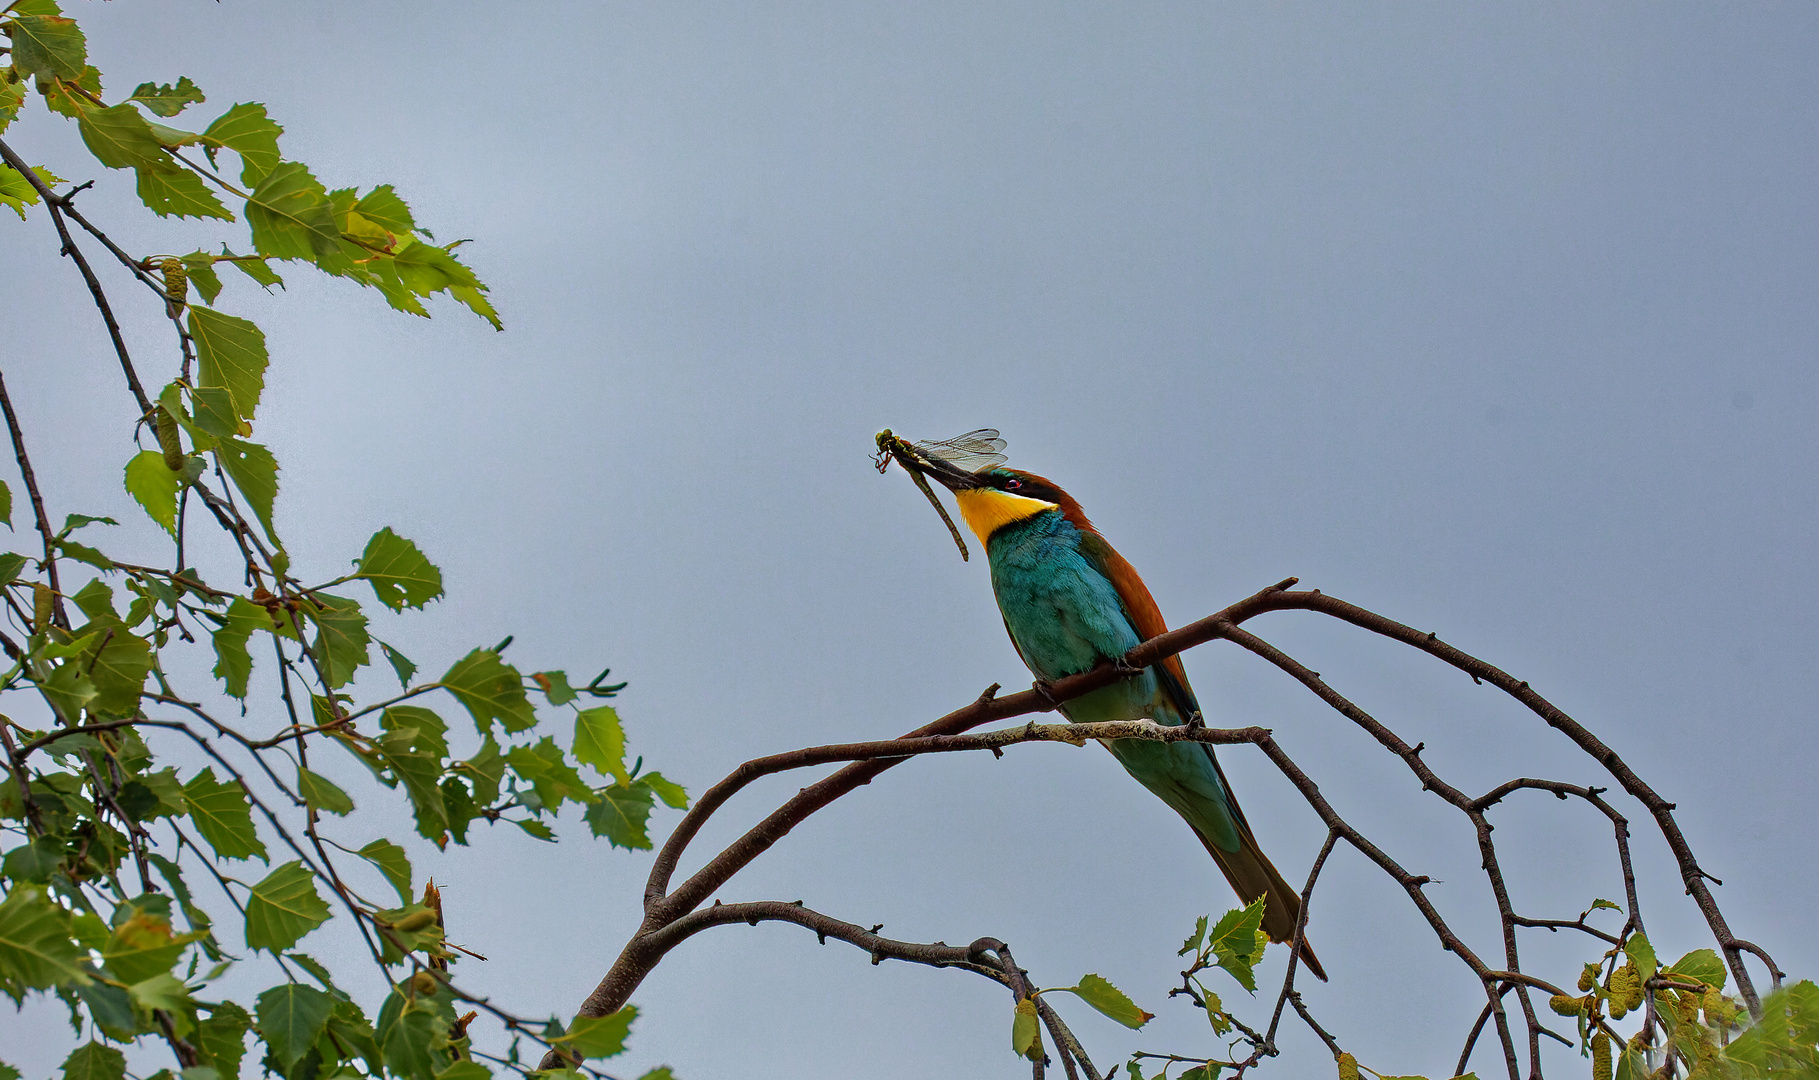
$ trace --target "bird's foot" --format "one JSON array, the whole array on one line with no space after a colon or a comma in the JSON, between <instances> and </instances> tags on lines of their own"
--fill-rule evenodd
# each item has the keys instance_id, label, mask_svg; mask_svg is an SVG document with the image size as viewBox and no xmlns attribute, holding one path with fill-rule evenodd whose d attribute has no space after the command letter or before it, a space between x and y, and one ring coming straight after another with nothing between
<instances>
[{"instance_id":1,"label":"bird's foot","mask_svg":"<svg viewBox=\"0 0 1819 1080\"><path fill-rule=\"evenodd\" d=\"M1194 711L1189 715L1185 726L1187 730L1198 730L1206 727L1205 719L1202 713L1198 711Z\"/></svg>"},{"instance_id":2,"label":"bird's foot","mask_svg":"<svg viewBox=\"0 0 1819 1080\"><path fill-rule=\"evenodd\" d=\"M1052 711L1058 708L1060 703L1052 693L1053 684L1046 680L1038 679L1032 683L1032 690L1048 703L1043 711Z\"/></svg>"},{"instance_id":3,"label":"bird's foot","mask_svg":"<svg viewBox=\"0 0 1819 1080\"><path fill-rule=\"evenodd\" d=\"M1145 669L1132 665L1125 661L1123 657L1119 657L1112 662L1113 670L1123 676L1132 676L1141 674Z\"/></svg>"}]
</instances>

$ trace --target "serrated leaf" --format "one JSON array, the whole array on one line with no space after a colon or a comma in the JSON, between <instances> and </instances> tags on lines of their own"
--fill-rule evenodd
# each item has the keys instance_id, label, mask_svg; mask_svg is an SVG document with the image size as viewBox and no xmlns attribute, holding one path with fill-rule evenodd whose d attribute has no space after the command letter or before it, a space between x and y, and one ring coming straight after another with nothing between
<instances>
[{"instance_id":1,"label":"serrated leaf","mask_svg":"<svg viewBox=\"0 0 1819 1080\"><path fill-rule=\"evenodd\" d=\"M411 680L418 669L416 665L396 649L383 641L378 641L382 653L393 669L399 680L401 689L409 689Z\"/></svg>"},{"instance_id":2,"label":"serrated leaf","mask_svg":"<svg viewBox=\"0 0 1819 1080\"><path fill-rule=\"evenodd\" d=\"M439 759L448 755L447 724L433 711L424 707L406 704L388 706L381 714L381 724L387 731L405 733L406 745L412 753L424 754Z\"/></svg>"},{"instance_id":3,"label":"serrated leaf","mask_svg":"<svg viewBox=\"0 0 1819 1080\"><path fill-rule=\"evenodd\" d=\"M256 1008L259 1030L275 1061L286 1070L310 1050L322 1033L334 1008L334 999L324 992L294 982L279 985L263 992L257 998Z\"/></svg>"},{"instance_id":4,"label":"serrated leaf","mask_svg":"<svg viewBox=\"0 0 1819 1080\"><path fill-rule=\"evenodd\" d=\"M142 203L160 217L209 218L231 221L236 219L198 175L185 169L141 166L136 169L137 179L137 193Z\"/></svg>"},{"instance_id":5,"label":"serrated leaf","mask_svg":"<svg viewBox=\"0 0 1819 1080\"><path fill-rule=\"evenodd\" d=\"M264 949L276 953L289 949L301 938L329 918L329 909L316 890L312 874L298 859L279 866L253 887L246 903L246 942L249 948Z\"/></svg>"},{"instance_id":6,"label":"serrated leaf","mask_svg":"<svg viewBox=\"0 0 1819 1080\"><path fill-rule=\"evenodd\" d=\"M85 37L75 20L51 14L22 14L0 25L11 39L13 64L21 77L76 79L82 74L87 64Z\"/></svg>"},{"instance_id":7,"label":"serrated leaf","mask_svg":"<svg viewBox=\"0 0 1819 1080\"><path fill-rule=\"evenodd\" d=\"M84 109L78 120L79 130L83 140L97 160L107 167L116 169L143 168L154 170L169 170L174 168L155 133L142 114L130 105L123 104L105 108Z\"/></svg>"},{"instance_id":8,"label":"serrated leaf","mask_svg":"<svg viewBox=\"0 0 1819 1080\"><path fill-rule=\"evenodd\" d=\"M188 321L189 332L195 340L198 362L198 386L203 387L221 387L229 393L237 417L251 421L261 398L269 358L263 333L253 322L206 308L191 307Z\"/></svg>"},{"instance_id":9,"label":"serrated leaf","mask_svg":"<svg viewBox=\"0 0 1819 1080\"><path fill-rule=\"evenodd\" d=\"M552 829L544 822L534 819L517 819L512 822L534 838L547 842L555 842L555 837Z\"/></svg>"},{"instance_id":10,"label":"serrated leaf","mask_svg":"<svg viewBox=\"0 0 1819 1080\"><path fill-rule=\"evenodd\" d=\"M189 283L196 291L204 303L212 305L220 292L222 287L219 275L214 266L215 260L213 256L196 250L182 257L188 276Z\"/></svg>"},{"instance_id":11,"label":"serrated leaf","mask_svg":"<svg viewBox=\"0 0 1819 1080\"><path fill-rule=\"evenodd\" d=\"M442 574L412 542L395 534L388 526L372 536L357 564L356 577L369 581L381 603L395 611L401 611L407 607L420 609L443 594Z\"/></svg>"},{"instance_id":12,"label":"serrated leaf","mask_svg":"<svg viewBox=\"0 0 1819 1080\"><path fill-rule=\"evenodd\" d=\"M1614 902L1607 899L1599 898L1593 901L1589 910L1593 911L1600 910L1608 910L1621 911L1622 909Z\"/></svg>"},{"instance_id":13,"label":"serrated leaf","mask_svg":"<svg viewBox=\"0 0 1819 1080\"><path fill-rule=\"evenodd\" d=\"M479 1062L469 1059L458 1059L437 1074L435 1080L490 1080L493 1074Z\"/></svg>"},{"instance_id":14,"label":"serrated leaf","mask_svg":"<svg viewBox=\"0 0 1819 1080\"><path fill-rule=\"evenodd\" d=\"M117 622L101 635L94 647L84 653L81 659L97 692L87 707L95 713L110 717L129 716L137 710L144 682L151 668L151 650L149 642L124 630Z\"/></svg>"},{"instance_id":15,"label":"serrated leaf","mask_svg":"<svg viewBox=\"0 0 1819 1080\"><path fill-rule=\"evenodd\" d=\"M183 793L189 808L189 817L202 837L220 858L243 859L251 857L266 858L266 850L252 823L250 806L245 793L236 781L217 782L210 765L198 773L184 786Z\"/></svg>"},{"instance_id":16,"label":"serrated leaf","mask_svg":"<svg viewBox=\"0 0 1819 1080\"><path fill-rule=\"evenodd\" d=\"M244 1037L251 1024L251 1017L239 1006L231 1002L224 1002L213 1006L210 1017L197 1023L196 1048L202 1052L205 1062L216 1070L222 1080L238 1080L239 1066L245 1051Z\"/></svg>"},{"instance_id":17,"label":"serrated leaf","mask_svg":"<svg viewBox=\"0 0 1819 1080\"><path fill-rule=\"evenodd\" d=\"M215 448L217 461L253 510L256 517L273 543L279 544L272 522L272 511L278 489L278 467L274 457L265 446L222 437Z\"/></svg>"},{"instance_id":18,"label":"serrated leaf","mask_svg":"<svg viewBox=\"0 0 1819 1080\"><path fill-rule=\"evenodd\" d=\"M254 188L280 161L278 138L284 129L268 118L264 104L258 103L241 103L235 105L213 122L203 133L203 142L209 146L230 149L239 154L242 161L242 183Z\"/></svg>"},{"instance_id":19,"label":"serrated leaf","mask_svg":"<svg viewBox=\"0 0 1819 1080\"><path fill-rule=\"evenodd\" d=\"M546 736L533 746L514 746L506 755L507 764L523 780L529 783L543 807L555 812L565 800L583 803L593 802L596 796L565 758L553 738Z\"/></svg>"},{"instance_id":20,"label":"serrated leaf","mask_svg":"<svg viewBox=\"0 0 1819 1080\"><path fill-rule=\"evenodd\" d=\"M410 905L414 896L412 886L412 869L405 851L401 846L388 840L380 839L371 842L360 849L358 853L376 866L397 892L403 904Z\"/></svg>"},{"instance_id":21,"label":"serrated leaf","mask_svg":"<svg viewBox=\"0 0 1819 1080\"><path fill-rule=\"evenodd\" d=\"M64 537L55 542L58 552L63 556L68 557L103 570L114 570L115 566L111 559L98 550Z\"/></svg>"},{"instance_id":22,"label":"serrated leaf","mask_svg":"<svg viewBox=\"0 0 1819 1080\"><path fill-rule=\"evenodd\" d=\"M0 133L4 132L17 115L23 104L26 91L26 82L22 79L17 82L8 82L4 79L0 79Z\"/></svg>"},{"instance_id":23,"label":"serrated leaf","mask_svg":"<svg viewBox=\"0 0 1819 1080\"><path fill-rule=\"evenodd\" d=\"M269 293L272 285L283 288L283 279L261 258L245 258L237 257L224 245L221 255L233 266L252 279Z\"/></svg>"},{"instance_id":24,"label":"serrated leaf","mask_svg":"<svg viewBox=\"0 0 1819 1080\"><path fill-rule=\"evenodd\" d=\"M557 706L567 704L578 698L578 694L568 683L565 672L559 671L534 672L531 677L545 695L549 703Z\"/></svg>"},{"instance_id":25,"label":"serrated leaf","mask_svg":"<svg viewBox=\"0 0 1819 1080\"><path fill-rule=\"evenodd\" d=\"M1248 991L1256 993L1254 969L1262 957L1267 940L1260 929L1267 897L1261 896L1244 908L1228 911L1209 932L1207 942L1219 966L1227 971Z\"/></svg>"},{"instance_id":26,"label":"serrated leaf","mask_svg":"<svg viewBox=\"0 0 1819 1080\"><path fill-rule=\"evenodd\" d=\"M18 579L20 572L32 561L29 557L15 553L0 553L0 585L12 583Z\"/></svg>"},{"instance_id":27,"label":"serrated leaf","mask_svg":"<svg viewBox=\"0 0 1819 1080\"><path fill-rule=\"evenodd\" d=\"M26 177L8 165L0 162L0 205L12 209L22 221L26 220L25 207L39 204L41 200L40 192ZM48 188L66 182L42 167L33 166L32 171ZM6 516L10 527L10 506Z\"/></svg>"},{"instance_id":28,"label":"serrated leaf","mask_svg":"<svg viewBox=\"0 0 1819 1080\"><path fill-rule=\"evenodd\" d=\"M437 1071L446 1066L446 1049L449 1021L433 1004L447 995L440 995L427 1001L420 998L406 1002L395 991L382 1010L375 1029L388 1071L395 1076L409 1080L431 1080Z\"/></svg>"},{"instance_id":29,"label":"serrated leaf","mask_svg":"<svg viewBox=\"0 0 1819 1080\"><path fill-rule=\"evenodd\" d=\"M569 1026L565 1034L555 1041L587 1059L611 1058L622 1052L632 1024L638 1014L636 1007L628 1005L614 1013L597 1017L577 1016Z\"/></svg>"},{"instance_id":30,"label":"serrated leaf","mask_svg":"<svg viewBox=\"0 0 1819 1080\"><path fill-rule=\"evenodd\" d=\"M1140 1008L1125 994L1104 978L1095 974L1089 974L1082 977L1078 985L1066 990L1073 993L1102 1014L1132 1029L1140 1029L1152 1018L1152 1014Z\"/></svg>"},{"instance_id":31,"label":"serrated leaf","mask_svg":"<svg viewBox=\"0 0 1819 1080\"><path fill-rule=\"evenodd\" d=\"M166 118L176 116L189 104L206 101L205 95L187 76L183 76L174 84L156 84L149 82L140 84L128 100L138 102L155 114Z\"/></svg>"},{"instance_id":32,"label":"serrated leaf","mask_svg":"<svg viewBox=\"0 0 1819 1080\"><path fill-rule=\"evenodd\" d=\"M499 720L508 734L524 730L536 725L535 713L526 696L521 676L515 669L501 661L497 653L489 649L476 649L458 662L439 680L439 684L451 692L472 715L481 734L488 734L495 719Z\"/></svg>"},{"instance_id":33,"label":"serrated leaf","mask_svg":"<svg viewBox=\"0 0 1819 1080\"><path fill-rule=\"evenodd\" d=\"M594 836L607 838L611 845L632 850L647 850L652 846L647 831L648 819L653 807L652 791L647 785L635 782L630 785L612 785L599 789L600 800L587 807L585 818Z\"/></svg>"},{"instance_id":34,"label":"serrated leaf","mask_svg":"<svg viewBox=\"0 0 1819 1080\"><path fill-rule=\"evenodd\" d=\"M1182 948L1178 951L1178 955L1185 955L1199 950L1204 940L1208 927L1209 917L1203 915L1197 919L1194 933L1184 941Z\"/></svg>"},{"instance_id":35,"label":"serrated leaf","mask_svg":"<svg viewBox=\"0 0 1819 1080\"><path fill-rule=\"evenodd\" d=\"M256 251L260 254L283 259L299 259L317 263L341 254L341 233L336 224L326 190L302 163L280 161L264 175L247 199L246 214Z\"/></svg>"},{"instance_id":36,"label":"serrated leaf","mask_svg":"<svg viewBox=\"0 0 1819 1080\"><path fill-rule=\"evenodd\" d=\"M416 227L409 208L396 193L391 184L377 186L353 205L352 209L363 217L394 234L404 236L413 233Z\"/></svg>"},{"instance_id":37,"label":"serrated leaf","mask_svg":"<svg viewBox=\"0 0 1819 1080\"><path fill-rule=\"evenodd\" d=\"M124 481L126 490L142 507L150 517L174 536L176 524L177 496L182 486L183 474L170 470L161 451L147 450L137 454L126 464Z\"/></svg>"},{"instance_id":38,"label":"serrated leaf","mask_svg":"<svg viewBox=\"0 0 1819 1080\"><path fill-rule=\"evenodd\" d=\"M670 781L658 772L652 771L641 774L639 781L649 786L658 797L667 805L676 809L687 809L689 804L686 790L683 786Z\"/></svg>"},{"instance_id":39,"label":"serrated leaf","mask_svg":"<svg viewBox=\"0 0 1819 1080\"><path fill-rule=\"evenodd\" d=\"M240 597L235 597L224 612L216 616L223 624L210 635L217 660L212 673L224 682L226 692L236 698L245 698L253 663L247 645L249 638L255 631L272 629L271 615L266 609Z\"/></svg>"},{"instance_id":40,"label":"serrated leaf","mask_svg":"<svg viewBox=\"0 0 1819 1080\"><path fill-rule=\"evenodd\" d=\"M153 911L128 906L129 915L114 926L100 951L104 965L119 981L131 985L168 972L196 935L174 935L166 915ZM164 907L168 910L168 899L164 899Z\"/></svg>"},{"instance_id":41,"label":"serrated leaf","mask_svg":"<svg viewBox=\"0 0 1819 1080\"><path fill-rule=\"evenodd\" d=\"M51 900L42 887L15 883L0 904L0 977L12 984L28 988L45 989L60 984L87 984L90 980L80 966L87 956L71 938L70 913Z\"/></svg>"},{"instance_id":42,"label":"serrated leaf","mask_svg":"<svg viewBox=\"0 0 1819 1080\"><path fill-rule=\"evenodd\" d=\"M607 705L580 711L576 718L573 751L577 760L592 767L603 775L612 777L622 785L631 783L624 761L625 743L623 729L615 709Z\"/></svg>"},{"instance_id":43,"label":"serrated leaf","mask_svg":"<svg viewBox=\"0 0 1819 1080\"><path fill-rule=\"evenodd\" d=\"M92 1040L70 1054L62 1066L63 1080L122 1080L125 1068L124 1055L118 1050Z\"/></svg>"},{"instance_id":44,"label":"serrated leaf","mask_svg":"<svg viewBox=\"0 0 1819 1080\"><path fill-rule=\"evenodd\" d=\"M1704 983L1722 990L1725 985L1727 975L1724 963L1712 949L1700 949L1688 953L1668 968L1668 973Z\"/></svg>"},{"instance_id":45,"label":"serrated leaf","mask_svg":"<svg viewBox=\"0 0 1819 1080\"><path fill-rule=\"evenodd\" d=\"M323 593L314 593L315 605L305 608L319 631L311 649L331 688L338 689L351 682L358 668L370 662L370 638L367 628L367 619L356 600Z\"/></svg>"},{"instance_id":46,"label":"serrated leaf","mask_svg":"<svg viewBox=\"0 0 1819 1080\"><path fill-rule=\"evenodd\" d=\"M350 797L339 787L320 775L299 765L297 783L298 793L313 809L342 816L354 811L354 804Z\"/></svg>"},{"instance_id":47,"label":"serrated leaf","mask_svg":"<svg viewBox=\"0 0 1819 1080\"><path fill-rule=\"evenodd\" d=\"M179 1017L190 1003L190 996L183 982L167 971L130 985L128 991L133 1003L147 1009L160 1009Z\"/></svg>"}]
</instances>

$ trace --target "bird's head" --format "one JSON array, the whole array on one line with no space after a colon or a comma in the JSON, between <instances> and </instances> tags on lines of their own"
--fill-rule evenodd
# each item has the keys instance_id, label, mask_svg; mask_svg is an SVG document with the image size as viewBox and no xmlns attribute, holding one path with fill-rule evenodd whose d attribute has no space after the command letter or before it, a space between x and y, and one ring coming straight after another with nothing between
<instances>
[{"instance_id":1,"label":"bird's head","mask_svg":"<svg viewBox=\"0 0 1819 1080\"><path fill-rule=\"evenodd\" d=\"M965 522L982 543L987 543L993 534L1006 527L1052 511L1086 529L1091 527L1078 503L1049 479L1025 471L1001 466L970 472L950 467L933 469L928 473L952 491Z\"/></svg>"}]
</instances>

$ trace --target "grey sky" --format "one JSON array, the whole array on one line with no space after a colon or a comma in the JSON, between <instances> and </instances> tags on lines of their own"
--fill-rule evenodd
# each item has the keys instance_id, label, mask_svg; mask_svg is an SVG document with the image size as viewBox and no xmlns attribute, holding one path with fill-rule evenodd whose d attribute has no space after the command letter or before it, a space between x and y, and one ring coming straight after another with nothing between
<instances>
[{"instance_id":1,"label":"grey sky","mask_svg":"<svg viewBox=\"0 0 1819 1080\"><path fill-rule=\"evenodd\" d=\"M300 565L334 574L382 524L415 539L445 568L451 599L384 632L428 669L514 632L509 660L629 678L622 705L635 751L697 793L746 758L795 746L898 734L1024 673L1000 626L981 561L964 565L907 479L870 472L871 433L887 425L915 439L999 426L1013 460L1068 487L1181 623L1288 575L1441 636L1512 671L1604 736L1679 809L1734 926L1799 977L1819 974L1810 898L1815 893L1816 461L1819 15L1810 5L734 5L73 3L114 89L190 74L220 108L261 99L329 186L388 182L492 284L505 334L444 303L426 323L297 269L276 300L233 280L221 306L261 321L275 356L259 432L284 464L280 520ZM1161 1016L1142 1034L1070 1009L1101 1066L1134 1048L1216 1052L1194 1010L1165 998L1194 917L1233 903L1190 831L1099 751L1045 748L903 766L796 832L722 895L793 900L915 940L1004 937L1043 986L1099 971ZM1017 1075L1003 991L969 976L887 965L789 928L736 928L696 938L644 984L627 1075L666 1061L683 1077ZM447 887L454 937L493 957L462 976L530 1012L572 1012L632 928L648 858L612 851L569 820L556 848L498 829L453 856L417 862ZM130 410L80 285L37 220L0 223L4 368L62 512L131 509L116 482ZM1335 981L1307 998L1367 1066L1444 1077L1481 999L1383 876L1342 852L1314 900L1310 933ZM1493 921L1469 831L1361 734L1248 654L1215 644L1185 661L1215 723L1269 725L1345 815L1435 884L1429 894L1481 941ZM1308 615L1272 615L1253 625L1428 752L1429 763L1470 791L1525 774L1596 783L1602 776L1532 717L1435 663ZM1604 824L1536 797L1497 818L1526 913L1565 918L1618 889ZM1323 839L1320 823L1257 753L1221 755L1267 852L1297 882ZM1709 945L1643 812L1631 806L1653 935L1667 953ZM97 174L68 124L38 112L7 140L75 181ZM242 228L121 226L135 251L243 240ZM17 1050L55 1011L0 1018L5 1054L41 1077L60 1058ZM129 178L109 174L85 200L96 219L134 222ZM1567 982L1590 952L1538 933L1525 944ZM741 799L709 842L801 785L793 778ZM169 350L158 326L140 317L128 327L160 382ZM1287 1075L1325 1070L1317 1045L1291 1023ZM409 829L396 807L364 833Z\"/></svg>"}]
</instances>

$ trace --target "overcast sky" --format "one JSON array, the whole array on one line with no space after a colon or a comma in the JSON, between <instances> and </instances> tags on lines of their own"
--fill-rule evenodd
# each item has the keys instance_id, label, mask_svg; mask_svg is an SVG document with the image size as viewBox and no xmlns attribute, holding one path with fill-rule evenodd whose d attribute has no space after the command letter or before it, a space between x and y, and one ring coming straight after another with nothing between
<instances>
[{"instance_id":1,"label":"overcast sky","mask_svg":"<svg viewBox=\"0 0 1819 1080\"><path fill-rule=\"evenodd\" d=\"M276 299L232 278L219 305L262 323L274 356L258 432L284 464L279 521L304 576L337 574L381 525L415 539L445 569L449 599L382 632L429 671L514 633L510 661L631 680L621 702L634 752L698 793L746 758L804 745L896 735L1025 673L1003 632L982 561L965 564L908 480L870 471L871 436L882 426L919 439L996 425L1013 460L1071 490L1181 624L1289 575L1445 638L1511 671L1595 730L1672 801L1734 927L1799 976L1819 975L1816 761L1819 334L1819 12L1809 5L395 4L119 0L72 4L113 93L187 73L210 95L197 124L237 101L266 101L287 148L332 187L388 182L491 283L504 334L444 301L427 322L387 310L378 296L292 268ZM1217 1054L1196 1010L1166 996L1195 916L1232 907L1230 891L1189 831L1099 749L1036 748L901 766L792 834L720 896L793 900L911 940L1005 938L1041 986L1101 972L1160 1017L1136 1034L1059 1000L1102 1068L1136 1048ZM975 976L885 964L787 926L715 930L678 949L632 998L645 1011L618 1073L670 1062L681 1077L1014 1076L1008 995ZM444 883L453 937L493 958L460 976L528 1014L572 1013L635 925L648 857L610 850L569 817L554 848L504 828L417 868ZM57 514L133 511L117 484L132 413L86 295L39 214L0 222L1 364ZM1269 726L1341 811L1409 867L1481 950L1496 955L1492 909L1468 826L1350 724L1248 653L1214 643L1185 658L1214 724ZM1342 850L1314 899L1309 933L1334 981L1306 995L1335 1036L1378 1071L1446 1076L1482 997L1386 877ZM1252 623L1426 752L1443 777L1474 793L1518 775L1609 781L1533 716L1436 662L1310 614L1276 614ZM1566 919L1620 888L1604 820L1536 795L1494 815L1521 911ZM67 122L36 109L5 136L30 160L98 186L83 204L137 252L245 244L242 226L144 227L127 177L95 166ZM1266 851L1298 883L1324 838L1320 822L1258 753L1220 754ZM1710 943L1646 814L1630 802L1650 933L1670 956ZM65 1052L44 1007L0 1019L5 1055L41 1079ZM792 775L742 796L698 842L704 854L807 780ZM149 307L128 319L150 383L170 377L169 334ZM1593 951L1528 930L1525 958L1563 983ZM348 827L352 844L410 829L401 807L377 801ZM1291 1021L1281 1075L1321 1075L1323 1051ZM1272 1002L1214 982L1253 1024ZM328 937L306 948L357 962Z\"/></svg>"}]
</instances>

